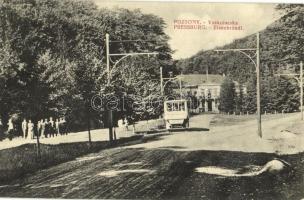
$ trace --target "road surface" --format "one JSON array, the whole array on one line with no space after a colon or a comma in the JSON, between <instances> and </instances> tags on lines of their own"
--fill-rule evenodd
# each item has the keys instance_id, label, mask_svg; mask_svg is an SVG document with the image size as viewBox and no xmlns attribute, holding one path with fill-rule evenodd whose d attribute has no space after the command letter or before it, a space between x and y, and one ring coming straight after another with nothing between
<instances>
[{"instance_id":1,"label":"road surface","mask_svg":"<svg viewBox=\"0 0 304 200\"><path fill-rule=\"evenodd\" d=\"M73 143L78 142L86 142L89 140L88 137L88 133L87 131L83 131L81 132L71 133L67 135L59 135L55 137L44 138L40 138L40 143L47 144ZM19 138L14 138L11 142L8 138L2 141L0 141L0 150L14 147L30 143L36 143L36 139L25 139L21 137L17 137ZM108 129L97 129L95 130L91 130L91 140L92 142L101 141L107 141L109 140L109 136ZM157 120L150 120L148 121L143 121L137 122L135 131L139 131L147 130L151 127L158 123ZM133 135L134 135L132 126L129 126L128 131L123 127L121 128L115 128L116 132L117 139L120 138L129 137Z\"/></svg>"},{"instance_id":2,"label":"road surface","mask_svg":"<svg viewBox=\"0 0 304 200\"><path fill-rule=\"evenodd\" d=\"M299 199L304 198L303 185L303 153L303 145L297 146L297 141L301 141L303 136L282 137L281 129L293 122L297 117L296 115L268 120L263 125L264 139L258 138L255 131L256 124L255 120L249 120L241 124L230 126L210 126L210 122L215 115L200 115L192 118L190 124L193 130L168 134L142 144L105 150L78 158L72 161L30 174L7 185L0 186L0 197L58 198L120 198L181 199ZM280 157L297 166L296 176L284 176L228 177L200 172L201 167L209 167L208 169L239 171L251 169L261 166L278 155L273 153L288 154Z\"/></svg>"}]
</instances>

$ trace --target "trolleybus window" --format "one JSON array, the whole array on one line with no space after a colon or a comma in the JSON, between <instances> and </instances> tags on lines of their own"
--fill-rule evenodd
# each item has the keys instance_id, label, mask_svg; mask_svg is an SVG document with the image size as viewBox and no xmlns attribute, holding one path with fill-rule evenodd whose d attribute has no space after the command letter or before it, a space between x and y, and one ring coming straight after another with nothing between
<instances>
[{"instance_id":1,"label":"trolleybus window","mask_svg":"<svg viewBox=\"0 0 304 200\"><path fill-rule=\"evenodd\" d=\"M167 110L168 112L175 111L185 111L185 102L169 102L171 103L167 103Z\"/></svg>"},{"instance_id":2,"label":"trolleybus window","mask_svg":"<svg viewBox=\"0 0 304 200\"><path fill-rule=\"evenodd\" d=\"M172 104L171 103L167 103L167 111L170 111L168 112L172 111Z\"/></svg>"}]
</instances>

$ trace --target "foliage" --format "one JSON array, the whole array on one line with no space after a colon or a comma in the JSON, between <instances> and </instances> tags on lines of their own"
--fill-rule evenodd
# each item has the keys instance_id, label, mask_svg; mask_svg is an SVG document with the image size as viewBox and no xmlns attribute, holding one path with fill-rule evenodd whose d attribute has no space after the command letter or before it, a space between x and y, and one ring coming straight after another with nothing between
<instances>
[{"instance_id":1,"label":"foliage","mask_svg":"<svg viewBox=\"0 0 304 200\"><path fill-rule=\"evenodd\" d=\"M295 80L289 78L281 77L268 77L261 80L261 111L262 112L272 113L277 112L294 112L299 110L299 92L300 92L298 84ZM243 96L245 97L244 106L244 110L250 113L256 113L256 89L255 85L256 81L254 77L250 81L247 86L247 93Z\"/></svg>"},{"instance_id":2,"label":"foliage","mask_svg":"<svg viewBox=\"0 0 304 200\"><path fill-rule=\"evenodd\" d=\"M114 94L121 98L126 94L132 96L141 95L145 99L153 94L154 96L159 92L156 86L159 75L159 66L164 67L164 74L173 69L174 64L171 59L171 50L168 44L168 37L164 32L165 24L163 19L153 15L140 13L140 10L114 9L97 9L96 5L89 1L79 0L0 0L0 85L0 104L8 106L0 106L0 118L5 126L10 115L21 112L21 116L34 121L51 116L66 116L73 126L82 129L87 125L87 121L99 122L104 113L93 110L90 106L91 99L94 95L101 94L105 95ZM110 53L152 52L160 53L154 57L139 56L127 58L117 64L112 73L110 87L106 86L107 80L105 44L105 34L110 32ZM159 109L143 109L136 114L134 110L129 110L133 116L128 116L138 119L148 110L145 116L150 117L159 114ZM111 57L111 69L120 58L121 57ZM117 118L124 116L128 112L116 112ZM123 40L131 40L135 42L120 42ZM129 75L124 73L129 69Z\"/></svg>"},{"instance_id":3,"label":"foliage","mask_svg":"<svg viewBox=\"0 0 304 200\"><path fill-rule=\"evenodd\" d=\"M282 13L282 17L277 20L260 32L260 64L262 79L262 94L261 98L262 110L272 112L284 109L289 111L296 110L298 100L296 91L291 80L281 79L278 81L282 84L277 84L278 79L273 76L279 73L287 66L294 69L290 73L299 73L299 63L304 59L304 37L303 33L304 13L304 6L301 4L278 4L277 11ZM248 94L244 95L244 99L242 108L246 111L253 113L256 109L255 90L256 85L254 79L255 71L255 67L252 61L242 54L237 52L228 52L218 53L213 50L199 51L197 54L187 59L183 59L177 62L176 66L184 73L206 73L207 67L210 74L226 74L239 83L247 85ZM240 39L237 39L231 43L215 49L246 48L256 48L256 33ZM278 93L280 92L284 94L283 90L290 92L285 98L278 96L281 100L275 103L273 100L275 93L274 89ZM255 52L247 52L254 58ZM287 109L286 105L292 105ZM286 81L291 82L286 84Z\"/></svg>"},{"instance_id":4,"label":"foliage","mask_svg":"<svg viewBox=\"0 0 304 200\"><path fill-rule=\"evenodd\" d=\"M236 105L236 96L235 85L233 81L230 78L226 77L223 82L221 86L219 101L219 110L222 112L230 113L234 111L235 111Z\"/></svg>"}]
</instances>

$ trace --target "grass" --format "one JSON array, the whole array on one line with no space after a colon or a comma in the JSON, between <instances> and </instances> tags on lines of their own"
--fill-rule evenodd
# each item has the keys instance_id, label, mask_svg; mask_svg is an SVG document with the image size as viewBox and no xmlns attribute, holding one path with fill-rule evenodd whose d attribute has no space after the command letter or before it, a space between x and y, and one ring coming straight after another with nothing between
<instances>
[{"instance_id":1,"label":"grass","mask_svg":"<svg viewBox=\"0 0 304 200\"><path fill-rule=\"evenodd\" d=\"M55 145L41 144L41 157L39 160L37 156L37 151L36 144L27 144L12 148L6 149L0 151L0 184L8 183L10 181L16 178L20 178L29 173L32 173L38 170L43 169L68 161L75 159L77 157L90 153L96 152L103 149L130 144L131 143L138 143L143 141L143 136L131 136L133 137L119 139L112 146L108 141L98 142L93 142L91 147L88 142L68 143L61 144Z\"/></svg>"},{"instance_id":2,"label":"grass","mask_svg":"<svg viewBox=\"0 0 304 200\"><path fill-rule=\"evenodd\" d=\"M228 126L237 125L241 123L249 121L254 120L256 119L256 115L220 115L220 114L214 116L210 123L211 126ZM295 113L292 113L288 114L283 114L285 115L279 114L272 114L262 115L262 119L263 121L268 120L279 118L281 118L288 115L294 114Z\"/></svg>"}]
</instances>

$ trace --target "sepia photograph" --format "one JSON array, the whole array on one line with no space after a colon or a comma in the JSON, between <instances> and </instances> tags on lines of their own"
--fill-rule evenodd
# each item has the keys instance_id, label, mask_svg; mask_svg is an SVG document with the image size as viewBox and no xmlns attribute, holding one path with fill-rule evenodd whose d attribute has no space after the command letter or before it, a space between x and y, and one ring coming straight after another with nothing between
<instances>
[{"instance_id":1,"label":"sepia photograph","mask_svg":"<svg viewBox=\"0 0 304 200\"><path fill-rule=\"evenodd\" d=\"M304 112L303 107L304 17L304 3L272 2L234 2L91 0L0 0L0 199L117 199L196 200L304 200Z\"/></svg>"}]
</instances>

